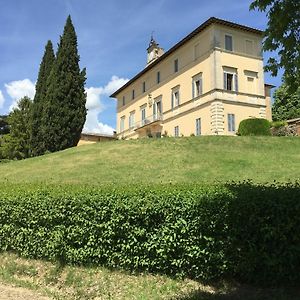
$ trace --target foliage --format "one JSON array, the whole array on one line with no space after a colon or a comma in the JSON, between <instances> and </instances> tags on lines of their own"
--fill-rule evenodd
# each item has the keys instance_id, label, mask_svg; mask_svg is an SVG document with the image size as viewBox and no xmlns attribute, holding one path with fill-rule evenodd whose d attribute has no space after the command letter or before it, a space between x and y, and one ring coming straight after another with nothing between
<instances>
[{"instance_id":1,"label":"foliage","mask_svg":"<svg viewBox=\"0 0 300 300\"><path fill-rule=\"evenodd\" d=\"M246 119L240 122L239 128L238 131L239 135L244 136L266 136L271 135L270 128L270 123L269 121L265 119L255 118L249 118L251 119Z\"/></svg>"},{"instance_id":2,"label":"foliage","mask_svg":"<svg viewBox=\"0 0 300 300\"><path fill-rule=\"evenodd\" d=\"M262 285L273 284L299 284L300 274L298 269L299 263L300 238L298 233L300 229L300 183L264 185L255 185L246 182L224 186L209 186L189 185L175 186L169 185L129 187L107 187L100 189L77 187L40 187L4 185L0 192L0 250L5 251L13 251L26 257L47 259L64 263L79 264L93 264L129 270L144 271L208 280L222 277L233 278Z\"/></svg>"},{"instance_id":3,"label":"foliage","mask_svg":"<svg viewBox=\"0 0 300 300\"><path fill-rule=\"evenodd\" d=\"M30 139L31 117L32 102L31 99L25 96L24 98L20 99L16 108L9 114L8 118L8 122L10 126L10 134L5 135L2 140L1 145L1 157L8 159L22 159L30 157L31 155Z\"/></svg>"},{"instance_id":4,"label":"foliage","mask_svg":"<svg viewBox=\"0 0 300 300\"><path fill-rule=\"evenodd\" d=\"M268 62L266 66L266 71L271 71L273 76L277 76L278 71L280 68L284 68L284 77L291 92L295 92L300 85L300 36L299 32L300 24L300 1L294 0L254 0L249 9L257 9L261 11L267 12L268 20L268 25L265 34L264 46L263 47L265 51L278 51L278 59L277 56L269 58Z\"/></svg>"},{"instance_id":5,"label":"foliage","mask_svg":"<svg viewBox=\"0 0 300 300\"><path fill-rule=\"evenodd\" d=\"M9 132L9 127L7 119L7 116L0 116L0 136L6 134L10 133Z\"/></svg>"},{"instance_id":6,"label":"foliage","mask_svg":"<svg viewBox=\"0 0 300 300\"><path fill-rule=\"evenodd\" d=\"M279 128L287 125L289 124L285 121L272 121L271 123L271 127L275 128Z\"/></svg>"},{"instance_id":7,"label":"foliage","mask_svg":"<svg viewBox=\"0 0 300 300\"><path fill-rule=\"evenodd\" d=\"M297 90L297 91L291 94L286 84L284 84L276 90L274 94L274 103L272 107L272 116L274 121L280 121L287 120L300 117L300 85Z\"/></svg>"},{"instance_id":8,"label":"foliage","mask_svg":"<svg viewBox=\"0 0 300 300\"><path fill-rule=\"evenodd\" d=\"M46 101L45 113L47 116L47 130L45 134L46 149L51 152L57 151L71 147L76 146L80 138L80 135L86 119L86 110L85 106L86 100L86 94L84 89L85 79L85 68L80 72L79 61L79 57L77 49L77 37L70 16L67 19L63 34L61 37L55 61L47 82L48 87L46 95Z\"/></svg>"},{"instance_id":9,"label":"foliage","mask_svg":"<svg viewBox=\"0 0 300 300\"><path fill-rule=\"evenodd\" d=\"M32 112L31 144L33 153L34 156L43 154L46 150L45 145L45 138L46 140L45 132L47 131L48 123L48 117L45 113L46 99L47 85L47 81L54 63L55 59L52 43L51 41L48 41L46 45L44 55L41 62L37 81L36 86L36 91L33 103Z\"/></svg>"}]
</instances>

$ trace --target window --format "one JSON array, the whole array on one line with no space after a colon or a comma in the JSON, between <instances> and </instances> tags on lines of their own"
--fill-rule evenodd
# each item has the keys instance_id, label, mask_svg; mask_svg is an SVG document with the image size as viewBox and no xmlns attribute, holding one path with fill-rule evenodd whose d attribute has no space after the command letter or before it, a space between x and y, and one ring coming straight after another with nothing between
<instances>
[{"instance_id":1,"label":"window","mask_svg":"<svg viewBox=\"0 0 300 300\"><path fill-rule=\"evenodd\" d=\"M146 107L145 106L141 108L141 123L143 127L146 123Z\"/></svg>"},{"instance_id":2,"label":"window","mask_svg":"<svg viewBox=\"0 0 300 300\"><path fill-rule=\"evenodd\" d=\"M252 77L248 76L247 79L247 93L254 94L255 92L254 81L254 77Z\"/></svg>"},{"instance_id":3,"label":"window","mask_svg":"<svg viewBox=\"0 0 300 300\"><path fill-rule=\"evenodd\" d=\"M132 90L132 101L135 97L135 90Z\"/></svg>"},{"instance_id":4,"label":"window","mask_svg":"<svg viewBox=\"0 0 300 300\"><path fill-rule=\"evenodd\" d=\"M177 58L174 62L174 71L175 73L178 72L179 69L178 60Z\"/></svg>"},{"instance_id":5,"label":"window","mask_svg":"<svg viewBox=\"0 0 300 300\"><path fill-rule=\"evenodd\" d=\"M233 51L233 40L231 35L225 35L225 49L229 51Z\"/></svg>"},{"instance_id":6,"label":"window","mask_svg":"<svg viewBox=\"0 0 300 300\"><path fill-rule=\"evenodd\" d=\"M199 43L195 45L194 48L194 58L195 60L200 57L200 44Z\"/></svg>"},{"instance_id":7,"label":"window","mask_svg":"<svg viewBox=\"0 0 300 300\"><path fill-rule=\"evenodd\" d=\"M245 50L246 50L245 52L250 55L253 55L253 41L249 40L246 40L245 43Z\"/></svg>"},{"instance_id":8,"label":"window","mask_svg":"<svg viewBox=\"0 0 300 300\"><path fill-rule=\"evenodd\" d=\"M238 92L238 77L236 71L235 73L226 71L224 71L224 88L225 90L234 91Z\"/></svg>"},{"instance_id":9,"label":"window","mask_svg":"<svg viewBox=\"0 0 300 300\"><path fill-rule=\"evenodd\" d=\"M160 72L158 70L157 75L157 84L161 83L160 82Z\"/></svg>"},{"instance_id":10,"label":"window","mask_svg":"<svg viewBox=\"0 0 300 300\"><path fill-rule=\"evenodd\" d=\"M200 136L201 134L201 118L197 118L196 121L196 136Z\"/></svg>"},{"instance_id":11,"label":"window","mask_svg":"<svg viewBox=\"0 0 300 300\"><path fill-rule=\"evenodd\" d=\"M144 94L146 91L146 82L144 80L143 84L143 88L142 89Z\"/></svg>"},{"instance_id":12,"label":"window","mask_svg":"<svg viewBox=\"0 0 300 300\"><path fill-rule=\"evenodd\" d=\"M193 77L192 86L192 97L195 98L201 95L202 93L202 74L198 74L200 75L197 75Z\"/></svg>"},{"instance_id":13,"label":"window","mask_svg":"<svg viewBox=\"0 0 300 300\"><path fill-rule=\"evenodd\" d=\"M122 118L121 116L120 123L120 132L123 132L124 130L125 120L125 116L123 116Z\"/></svg>"},{"instance_id":14,"label":"window","mask_svg":"<svg viewBox=\"0 0 300 300\"><path fill-rule=\"evenodd\" d=\"M122 99L122 106L125 106L125 96L123 96Z\"/></svg>"},{"instance_id":15,"label":"window","mask_svg":"<svg viewBox=\"0 0 300 300\"><path fill-rule=\"evenodd\" d=\"M174 135L175 137L179 137L179 126L175 126L174 131Z\"/></svg>"},{"instance_id":16,"label":"window","mask_svg":"<svg viewBox=\"0 0 300 300\"><path fill-rule=\"evenodd\" d=\"M134 120L135 112L131 112L129 116L129 128L133 128L134 126Z\"/></svg>"},{"instance_id":17,"label":"window","mask_svg":"<svg viewBox=\"0 0 300 300\"><path fill-rule=\"evenodd\" d=\"M154 102L153 107L153 121L160 120L162 119L162 97L160 96L161 97L157 97Z\"/></svg>"},{"instance_id":18,"label":"window","mask_svg":"<svg viewBox=\"0 0 300 300\"><path fill-rule=\"evenodd\" d=\"M175 88L172 90L171 105L172 109L178 106L179 106L180 102L180 97L179 88L177 88L179 87Z\"/></svg>"},{"instance_id":19,"label":"window","mask_svg":"<svg viewBox=\"0 0 300 300\"><path fill-rule=\"evenodd\" d=\"M231 132L235 132L235 115L233 114L228 114L228 131Z\"/></svg>"}]
</instances>

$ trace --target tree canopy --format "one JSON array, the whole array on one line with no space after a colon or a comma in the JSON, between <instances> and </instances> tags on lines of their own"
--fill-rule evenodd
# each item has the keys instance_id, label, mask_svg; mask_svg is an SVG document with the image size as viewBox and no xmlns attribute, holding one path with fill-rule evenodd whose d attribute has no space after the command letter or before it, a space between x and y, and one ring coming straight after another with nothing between
<instances>
[{"instance_id":1,"label":"tree canopy","mask_svg":"<svg viewBox=\"0 0 300 300\"><path fill-rule=\"evenodd\" d=\"M263 48L266 51L277 52L269 59L265 68L267 72L270 71L273 76L277 76L279 69L284 68L284 77L286 82L286 86L292 93L296 92L300 84L300 0L256 0L251 3L250 9L257 9L266 13L268 18L268 24L265 32L265 36Z\"/></svg>"},{"instance_id":2,"label":"tree canopy","mask_svg":"<svg viewBox=\"0 0 300 300\"><path fill-rule=\"evenodd\" d=\"M45 134L46 149L52 152L62 150L71 147L76 146L80 138L80 135L86 119L86 95L84 87L85 81L85 68L81 71L79 65L80 58L78 54L77 45L77 37L70 15L67 19L63 34L61 37L55 61L47 82L48 86L46 96L46 103L45 112L48 118L47 123L47 131Z\"/></svg>"}]
</instances>

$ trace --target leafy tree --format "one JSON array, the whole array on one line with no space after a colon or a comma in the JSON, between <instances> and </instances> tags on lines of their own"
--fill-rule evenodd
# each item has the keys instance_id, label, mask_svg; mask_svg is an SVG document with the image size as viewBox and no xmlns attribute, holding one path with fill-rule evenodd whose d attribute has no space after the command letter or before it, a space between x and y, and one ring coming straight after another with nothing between
<instances>
[{"instance_id":1,"label":"leafy tree","mask_svg":"<svg viewBox=\"0 0 300 300\"><path fill-rule=\"evenodd\" d=\"M25 97L19 100L18 105L8 116L8 122L10 126L10 134L5 135L2 142L1 148L2 156L9 159L22 159L27 158L31 156L30 139L30 125L31 117L32 101L29 97Z\"/></svg>"},{"instance_id":2,"label":"leafy tree","mask_svg":"<svg viewBox=\"0 0 300 300\"><path fill-rule=\"evenodd\" d=\"M274 94L274 103L272 107L272 113L274 122L275 121L279 121L291 119L295 118L300 117L300 86L295 93L290 93L286 84L284 84L276 90Z\"/></svg>"},{"instance_id":3,"label":"leafy tree","mask_svg":"<svg viewBox=\"0 0 300 300\"><path fill-rule=\"evenodd\" d=\"M7 116L0 116L0 135L8 134L9 132L9 127L7 119Z\"/></svg>"},{"instance_id":4,"label":"leafy tree","mask_svg":"<svg viewBox=\"0 0 300 300\"><path fill-rule=\"evenodd\" d=\"M77 47L77 39L75 30L70 15L67 19L63 34L60 39L56 59L47 82L48 86L46 100L45 112L47 116L48 129L45 135L46 149L52 152L57 151L71 147L76 146L80 138L80 135L86 119L86 94L84 89L85 79L85 68L81 71L79 65L79 57Z\"/></svg>"},{"instance_id":5,"label":"leafy tree","mask_svg":"<svg viewBox=\"0 0 300 300\"><path fill-rule=\"evenodd\" d=\"M265 51L278 51L278 57L276 56L269 59L265 69L271 72L273 76L277 76L278 71L280 68L284 68L284 76L290 92L295 92L300 85L300 0L254 0L250 6L252 10L257 9L264 12L267 12L268 20L268 25L265 34L264 46L263 47Z\"/></svg>"},{"instance_id":6,"label":"leafy tree","mask_svg":"<svg viewBox=\"0 0 300 300\"><path fill-rule=\"evenodd\" d=\"M45 145L45 132L48 125L48 118L44 111L46 98L47 86L47 81L53 66L55 59L52 42L49 40L46 45L45 50L40 67L37 81L36 86L36 92L33 103L32 108L32 118L31 141L33 155L39 155L43 154L46 150Z\"/></svg>"}]
</instances>

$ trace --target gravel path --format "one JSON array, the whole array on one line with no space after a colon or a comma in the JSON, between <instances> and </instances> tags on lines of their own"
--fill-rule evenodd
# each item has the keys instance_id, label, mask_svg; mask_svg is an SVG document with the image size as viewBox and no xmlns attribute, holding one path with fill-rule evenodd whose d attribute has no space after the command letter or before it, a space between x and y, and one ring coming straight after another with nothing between
<instances>
[{"instance_id":1,"label":"gravel path","mask_svg":"<svg viewBox=\"0 0 300 300\"><path fill-rule=\"evenodd\" d=\"M49 300L51 299L40 295L39 293L23 288L4 285L0 283L0 300Z\"/></svg>"}]
</instances>

